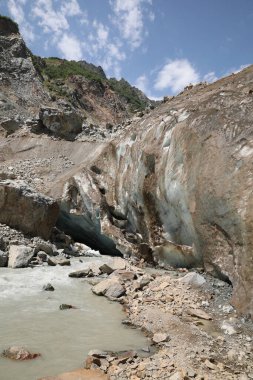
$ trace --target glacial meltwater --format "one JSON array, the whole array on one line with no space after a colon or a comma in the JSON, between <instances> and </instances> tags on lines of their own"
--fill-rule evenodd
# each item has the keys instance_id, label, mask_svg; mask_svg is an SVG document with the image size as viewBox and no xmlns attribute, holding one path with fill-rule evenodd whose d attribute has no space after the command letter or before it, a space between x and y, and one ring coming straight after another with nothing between
<instances>
[{"instance_id":1,"label":"glacial meltwater","mask_svg":"<svg viewBox=\"0 0 253 380\"><path fill-rule=\"evenodd\" d=\"M147 345L147 341L140 331L128 328L120 323L125 316L119 304L109 301L103 297L99 297L92 294L91 287L86 280L69 278L67 274L73 271L83 269L92 263L105 262L109 259L105 257L100 258L85 258L83 264L77 259L73 259L71 267L50 267L46 266L33 268L16 269L0 268L0 352L11 346L22 346L33 352L41 353L41 358L21 362L0 357L0 380L35 380L45 376L54 375L82 367L87 354L91 349L114 350L122 350L139 349ZM74 305L78 309L59 310L59 306L64 303ZM56 288L54 292L42 291L43 285L50 283Z\"/></svg>"}]
</instances>

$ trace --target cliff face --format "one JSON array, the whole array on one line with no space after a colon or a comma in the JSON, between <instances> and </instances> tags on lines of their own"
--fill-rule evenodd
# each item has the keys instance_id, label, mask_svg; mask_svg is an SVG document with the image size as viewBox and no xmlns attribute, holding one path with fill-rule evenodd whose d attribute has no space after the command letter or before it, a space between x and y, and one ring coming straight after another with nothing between
<instances>
[{"instance_id":1,"label":"cliff face","mask_svg":"<svg viewBox=\"0 0 253 380\"><path fill-rule=\"evenodd\" d=\"M49 100L49 96L44 90L41 82L33 65L30 53L18 31L18 26L6 19L0 18L0 81L1 85L0 100L0 124L2 121L2 127L11 129L10 123L13 125L12 129L18 128L28 117L34 117L37 113L41 104L46 104Z\"/></svg>"},{"instance_id":2,"label":"cliff face","mask_svg":"<svg viewBox=\"0 0 253 380\"><path fill-rule=\"evenodd\" d=\"M57 199L60 206L60 215L57 225L79 241L86 242L105 253L135 255L163 265L190 266L204 265L205 269L215 275L232 282L234 289L233 301L240 312L253 314L253 261L252 257L253 233L252 161L253 155L253 65L238 74L230 76L210 85L201 84L188 89L173 99L169 99L154 110L148 110L124 124L115 133L103 134L100 140L94 134L92 139L85 135L72 142L64 140L66 136L58 131L72 128L71 113L76 111L71 104L67 116L63 106L60 115L47 109L40 120L47 116L48 130L55 131L54 138L38 129L35 134L32 129L22 128L11 130L11 136L2 137L0 145L0 172L3 178L23 179L38 190ZM51 101L40 80L20 36L12 33L0 37L1 49L2 100L0 112L1 118L12 117L17 112L24 117L30 117L39 110L39 104L45 101L48 107L55 107L56 101ZM92 97L97 116L101 110L92 96L91 81L88 87L79 87L80 96ZM64 84L76 81L75 76L64 80ZM60 84L54 78L54 85Z\"/></svg>"},{"instance_id":3,"label":"cliff face","mask_svg":"<svg viewBox=\"0 0 253 380\"><path fill-rule=\"evenodd\" d=\"M100 210L101 218L101 227L105 234L113 238L122 252L129 254L133 251L140 255L144 253L163 263L189 266L203 263L207 271L233 282L234 289L234 303L240 311L253 313L252 295L253 283L252 277L253 267L252 252L253 200L252 196L253 120L253 100L252 96L253 80L253 66L238 74L228 77L208 86L202 85L196 86L164 104L154 111L135 122L116 139L105 148L103 153L92 163L96 170L86 172L93 180L92 184L83 173L75 176L75 186L80 195L79 212L87 201L87 186L94 186L100 196L90 196ZM179 247L185 245L191 247Z\"/></svg>"}]
</instances>

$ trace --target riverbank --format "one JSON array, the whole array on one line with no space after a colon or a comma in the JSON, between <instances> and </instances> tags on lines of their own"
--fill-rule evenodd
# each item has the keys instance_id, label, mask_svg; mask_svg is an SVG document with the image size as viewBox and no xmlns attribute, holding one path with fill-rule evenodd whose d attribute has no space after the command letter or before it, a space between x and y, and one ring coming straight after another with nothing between
<instances>
[{"instance_id":1,"label":"riverbank","mask_svg":"<svg viewBox=\"0 0 253 380\"><path fill-rule=\"evenodd\" d=\"M118 280L125 289L125 294L117 299L123 306L127 317L123 323L141 328L150 340L150 347L154 346L158 350L153 355L143 358L133 353L123 359L110 354L91 354L86 361L86 367L93 369L101 368L111 380L168 379L172 380L195 379L210 380L214 379L239 380L253 379L253 361L252 348L253 328L252 321L246 316L239 316L230 304L232 289L231 285L201 272L173 269L169 271L147 268L139 268L132 266L125 271L114 271L109 278ZM99 284L101 288L107 280L102 280Z\"/></svg>"}]
</instances>

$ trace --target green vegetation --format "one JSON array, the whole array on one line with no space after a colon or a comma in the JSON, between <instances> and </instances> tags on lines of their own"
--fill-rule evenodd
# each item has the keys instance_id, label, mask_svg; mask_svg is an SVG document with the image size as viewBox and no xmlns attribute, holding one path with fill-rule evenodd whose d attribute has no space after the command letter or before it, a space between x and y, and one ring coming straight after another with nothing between
<instances>
[{"instance_id":1,"label":"green vegetation","mask_svg":"<svg viewBox=\"0 0 253 380\"><path fill-rule=\"evenodd\" d=\"M74 75L80 75L91 81L93 81L100 86L109 86L111 90L118 94L120 98L126 102L131 112L145 109L149 103L148 99L137 89L133 87L126 81L124 79L118 80L114 78L108 79L105 76L103 70L101 70L101 75L95 66L74 61L69 61L55 57L42 58L35 56L31 53L31 57L35 68L40 76L44 79L44 84L53 96L66 98L67 100L72 101L70 93L68 93L66 86L64 86L66 79Z\"/></svg>"},{"instance_id":2,"label":"green vegetation","mask_svg":"<svg viewBox=\"0 0 253 380\"><path fill-rule=\"evenodd\" d=\"M45 66L42 70L42 74L49 79L65 79L73 75L79 75L83 76L87 79L102 83L102 78L95 72L84 67L79 63L75 61L69 61L61 59L55 57L52 57L44 59Z\"/></svg>"},{"instance_id":3,"label":"green vegetation","mask_svg":"<svg viewBox=\"0 0 253 380\"><path fill-rule=\"evenodd\" d=\"M110 86L114 91L118 93L120 97L124 98L126 101L130 106L131 111L140 110L142 110L146 108L147 104L147 99L143 96L141 97L138 90L130 85L128 82L123 79L119 80L114 79L116 78L112 78L108 81Z\"/></svg>"},{"instance_id":4,"label":"green vegetation","mask_svg":"<svg viewBox=\"0 0 253 380\"><path fill-rule=\"evenodd\" d=\"M0 15L0 31L15 33L19 33L19 27L17 23L10 18L6 16Z\"/></svg>"}]
</instances>

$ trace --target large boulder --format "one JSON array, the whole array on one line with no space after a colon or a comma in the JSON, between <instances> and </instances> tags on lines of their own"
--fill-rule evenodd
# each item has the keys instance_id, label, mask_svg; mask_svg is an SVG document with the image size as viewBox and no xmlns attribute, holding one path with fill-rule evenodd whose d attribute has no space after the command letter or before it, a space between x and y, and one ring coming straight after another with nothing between
<instances>
[{"instance_id":1,"label":"large boulder","mask_svg":"<svg viewBox=\"0 0 253 380\"><path fill-rule=\"evenodd\" d=\"M23 232L23 233L35 236L40 236L47 240L49 238L52 228L55 224L58 216L59 208L56 201L35 191L22 181L6 180L0 182L0 223L6 224Z\"/></svg>"},{"instance_id":2,"label":"large boulder","mask_svg":"<svg viewBox=\"0 0 253 380\"><path fill-rule=\"evenodd\" d=\"M55 135L68 140L73 140L82 130L82 119L80 115L76 112L72 110L62 110L55 108L44 107L40 109L39 117L45 127Z\"/></svg>"},{"instance_id":3,"label":"large boulder","mask_svg":"<svg viewBox=\"0 0 253 380\"><path fill-rule=\"evenodd\" d=\"M21 245L11 245L9 248L9 254L8 267L13 268L23 268L28 266L34 254L34 250L33 248Z\"/></svg>"}]
</instances>

